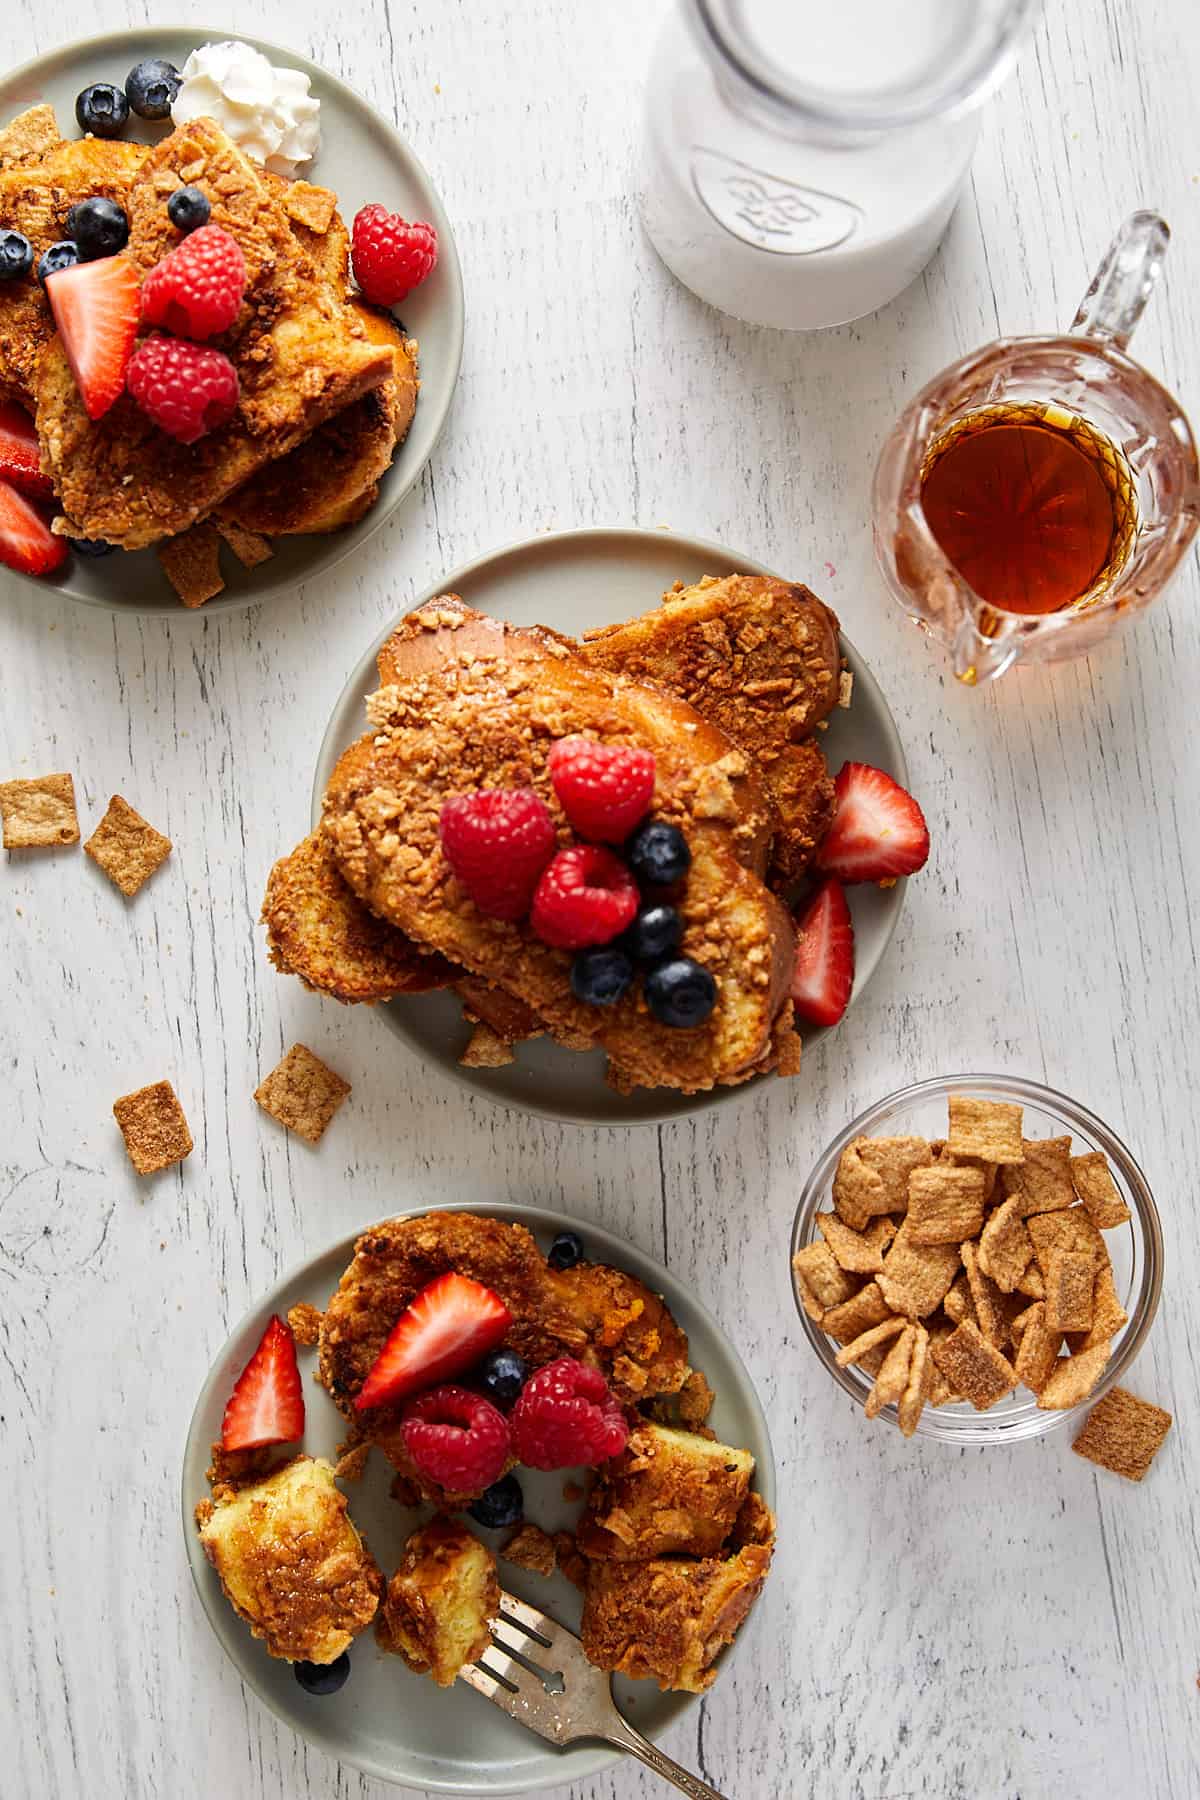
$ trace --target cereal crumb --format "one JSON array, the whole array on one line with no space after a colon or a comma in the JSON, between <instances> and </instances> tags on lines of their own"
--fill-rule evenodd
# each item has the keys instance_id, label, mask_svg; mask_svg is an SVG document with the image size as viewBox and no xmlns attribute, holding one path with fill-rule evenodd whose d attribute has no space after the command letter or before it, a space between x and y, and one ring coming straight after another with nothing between
<instances>
[{"instance_id":1,"label":"cereal crumb","mask_svg":"<svg viewBox=\"0 0 1200 1800\"><path fill-rule=\"evenodd\" d=\"M291 1308L287 1315L287 1321L299 1346L312 1347L318 1344L322 1315L319 1310L307 1303L298 1303Z\"/></svg>"}]
</instances>

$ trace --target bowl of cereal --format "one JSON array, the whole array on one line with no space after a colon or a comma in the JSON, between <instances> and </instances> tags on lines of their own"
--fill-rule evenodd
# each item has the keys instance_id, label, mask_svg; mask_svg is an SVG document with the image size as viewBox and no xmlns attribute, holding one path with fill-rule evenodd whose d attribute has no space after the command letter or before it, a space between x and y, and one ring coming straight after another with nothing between
<instances>
[{"instance_id":1,"label":"bowl of cereal","mask_svg":"<svg viewBox=\"0 0 1200 1800\"><path fill-rule=\"evenodd\" d=\"M1158 1307L1164 1244L1157 1208L1145 1176L1123 1141L1088 1109L1054 1090L1013 1076L965 1075L929 1079L888 1096L855 1118L822 1153L800 1197L791 1240L793 1290L806 1337L825 1368L871 1418L882 1417L904 1432L961 1444L1009 1442L1040 1436L1112 1389L1139 1353Z\"/></svg>"}]
</instances>

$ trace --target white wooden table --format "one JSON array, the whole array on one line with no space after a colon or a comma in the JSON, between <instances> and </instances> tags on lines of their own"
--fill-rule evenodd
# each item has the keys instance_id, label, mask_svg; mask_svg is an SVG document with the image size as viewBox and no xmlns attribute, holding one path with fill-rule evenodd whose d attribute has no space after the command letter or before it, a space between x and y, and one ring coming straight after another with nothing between
<instances>
[{"instance_id":1,"label":"white wooden table","mask_svg":"<svg viewBox=\"0 0 1200 1800\"><path fill-rule=\"evenodd\" d=\"M0 1687L0 1793L8 1800L384 1796L389 1791L312 1753L244 1691L204 1624L181 1551L177 1474L192 1397L228 1327L285 1265L400 1204L486 1196L557 1204L626 1234L693 1284L740 1344L769 1413L781 1479L781 1543L775 1571L737 1663L666 1745L737 1800L1193 1796L1200 1792L1200 1529L1191 1456L1200 1372L1196 1074L1200 592L1195 553L1168 599L1124 642L1086 664L1013 676L992 692L961 691L885 601L870 555L866 501L877 441L904 401L937 367L990 336L1065 324L1115 224L1138 203L1159 205L1176 229L1164 284L1139 334L1138 354L1200 412L1200 32L1190 0L1055 0L1018 76L988 113L971 187L927 275L881 315L823 337L761 334L711 313L671 281L640 234L630 189L639 92L661 0L564 7L559 0L367 0L342 11L307 0L254 0L230 19L331 66L398 122L438 182L459 237L469 295L466 364L448 432L418 491L356 560L282 604L219 618L126 619L74 608L0 573L0 777L73 769L86 830L118 790L175 839L175 857L131 908L78 852L10 857L0 874L4 969L0 1133L0 1418L5 1476L0 1595L8 1667ZM672 1128L588 1133L502 1112L422 1067L364 1010L342 1010L271 974L255 922L270 860L305 831L314 746L348 668L383 622L428 580L474 553L543 527L633 522L714 536L813 582L875 666L898 721L935 844L884 969L849 1023L802 1074ZM1134 1385L1175 1412L1177 1427L1145 1487L1129 1488L1070 1455L1065 1435L1004 1452L955 1451L872 1428L813 1363L791 1308L785 1250L796 1193L816 1151L857 1109L910 1078L993 1067L1059 1084L1116 1124L1144 1163L1165 1217L1168 1263L1162 1309ZM300 1037L354 1082L354 1095L316 1153L276 1129L250 1099L257 1080ZM129 1171L109 1112L113 1097L165 1074L178 1085L197 1143L185 1167L144 1188ZM147 9L118 0L15 0L0 12L0 56L7 67L89 30L145 23ZM663 1793L632 1766L572 1791L576 1800ZM209 25L209 5L178 0L177 15Z\"/></svg>"}]
</instances>

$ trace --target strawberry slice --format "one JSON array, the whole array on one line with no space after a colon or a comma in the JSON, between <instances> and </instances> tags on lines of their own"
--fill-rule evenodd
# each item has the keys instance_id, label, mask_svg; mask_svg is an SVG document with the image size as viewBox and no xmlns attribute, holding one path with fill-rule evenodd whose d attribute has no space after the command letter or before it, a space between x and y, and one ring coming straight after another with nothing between
<instances>
[{"instance_id":1,"label":"strawberry slice","mask_svg":"<svg viewBox=\"0 0 1200 1800\"><path fill-rule=\"evenodd\" d=\"M917 801L887 774L869 764L846 762L835 780L835 819L817 851L814 867L845 882L882 881L912 874L923 866L929 856L930 840L925 818Z\"/></svg>"},{"instance_id":2,"label":"strawberry slice","mask_svg":"<svg viewBox=\"0 0 1200 1800\"><path fill-rule=\"evenodd\" d=\"M52 483L41 473L39 444L33 421L20 406L0 399L0 478L28 494L45 499L53 497Z\"/></svg>"},{"instance_id":3,"label":"strawberry slice","mask_svg":"<svg viewBox=\"0 0 1200 1800\"><path fill-rule=\"evenodd\" d=\"M844 890L838 880L830 879L821 884L797 925L797 948L790 995L798 1015L809 1022L824 1025L836 1024L846 1011L854 979L854 933Z\"/></svg>"},{"instance_id":4,"label":"strawberry slice","mask_svg":"<svg viewBox=\"0 0 1200 1800\"><path fill-rule=\"evenodd\" d=\"M140 317L139 281L135 266L121 255L75 264L46 277L45 289L66 356L90 420L99 419L110 409L124 389L126 372Z\"/></svg>"},{"instance_id":5,"label":"strawberry slice","mask_svg":"<svg viewBox=\"0 0 1200 1800\"><path fill-rule=\"evenodd\" d=\"M298 1440L304 1434L305 1410L293 1332L276 1314L272 1316L254 1353L238 1379L223 1416L221 1445L226 1451L243 1450Z\"/></svg>"},{"instance_id":6,"label":"strawberry slice","mask_svg":"<svg viewBox=\"0 0 1200 1800\"><path fill-rule=\"evenodd\" d=\"M68 556L68 545L65 539L52 534L46 522L30 501L7 482L0 479L0 563L29 575L42 576L59 567Z\"/></svg>"},{"instance_id":7,"label":"strawberry slice","mask_svg":"<svg viewBox=\"0 0 1200 1800\"><path fill-rule=\"evenodd\" d=\"M465 1371L502 1341L511 1323L511 1314L500 1298L486 1286L459 1274L448 1271L421 1290L397 1322L367 1376L355 1402L359 1411L397 1401L419 1390L433 1387Z\"/></svg>"}]
</instances>

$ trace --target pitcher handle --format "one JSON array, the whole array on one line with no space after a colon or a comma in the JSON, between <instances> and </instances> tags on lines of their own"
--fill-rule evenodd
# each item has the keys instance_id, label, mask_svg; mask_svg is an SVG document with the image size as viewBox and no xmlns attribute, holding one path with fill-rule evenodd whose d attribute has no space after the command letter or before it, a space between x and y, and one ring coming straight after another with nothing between
<instances>
[{"instance_id":1,"label":"pitcher handle","mask_svg":"<svg viewBox=\"0 0 1200 1800\"><path fill-rule=\"evenodd\" d=\"M1118 230L1083 299L1070 328L1072 333L1099 339L1124 351L1158 280L1170 236L1169 227L1159 215L1146 209L1131 213Z\"/></svg>"}]
</instances>

